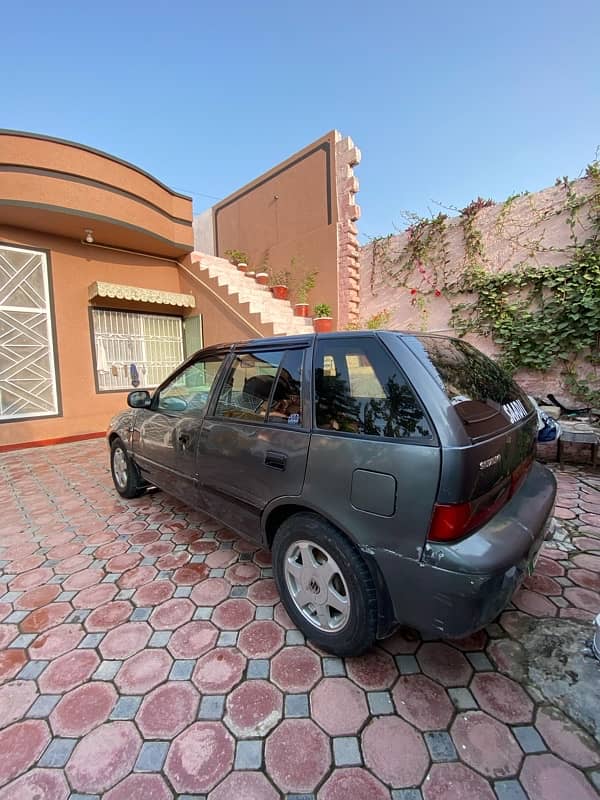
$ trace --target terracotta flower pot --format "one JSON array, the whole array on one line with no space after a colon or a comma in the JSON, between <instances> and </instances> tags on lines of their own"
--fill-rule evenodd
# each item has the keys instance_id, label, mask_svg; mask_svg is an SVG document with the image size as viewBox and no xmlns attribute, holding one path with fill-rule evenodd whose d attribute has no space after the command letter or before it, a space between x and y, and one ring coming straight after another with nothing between
<instances>
[{"instance_id":1,"label":"terracotta flower pot","mask_svg":"<svg viewBox=\"0 0 600 800\"><path fill-rule=\"evenodd\" d=\"M271 287L272 294L275 299L288 300L288 287L284 285L276 285Z\"/></svg>"},{"instance_id":2,"label":"terracotta flower pot","mask_svg":"<svg viewBox=\"0 0 600 800\"><path fill-rule=\"evenodd\" d=\"M247 270L247 266L249 266L245 263L241 262L237 264L237 269L242 272L246 272Z\"/></svg>"},{"instance_id":3,"label":"terracotta flower pot","mask_svg":"<svg viewBox=\"0 0 600 800\"><path fill-rule=\"evenodd\" d=\"M269 276L268 273L262 272L260 273L256 273L255 278L257 283L261 285L267 285Z\"/></svg>"},{"instance_id":4,"label":"terracotta flower pot","mask_svg":"<svg viewBox=\"0 0 600 800\"><path fill-rule=\"evenodd\" d=\"M314 329L317 333L324 333L332 331L333 321L331 317L318 317L313 319L313 323Z\"/></svg>"},{"instance_id":5,"label":"terracotta flower pot","mask_svg":"<svg viewBox=\"0 0 600 800\"><path fill-rule=\"evenodd\" d=\"M309 305L305 303L298 303L294 305L294 312L295 316L304 317L309 317Z\"/></svg>"}]
</instances>

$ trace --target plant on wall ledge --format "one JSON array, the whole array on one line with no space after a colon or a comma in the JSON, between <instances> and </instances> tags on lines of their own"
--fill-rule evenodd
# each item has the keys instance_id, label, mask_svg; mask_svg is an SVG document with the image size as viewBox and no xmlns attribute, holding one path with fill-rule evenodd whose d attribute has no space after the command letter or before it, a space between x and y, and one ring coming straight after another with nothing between
<instances>
[{"instance_id":1,"label":"plant on wall ledge","mask_svg":"<svg viewBox=\"0 0 600 800\"><path fill-rule=\"evenodd\" d=\"M315 331L319 333L328 332L332 330L332 319L331 315L332 311L331 306L325 303L315 305L314 310L314 316L313 323Z\"/></svg>"},{"instance_id":2,"label":"plant on wall ledge","mask_svg":"<svg viewBox=\"0 0 600 800\"><path fill-rule=\"evenodd\" d=\"M297 316L308 316L309 307L308 302L308 297L311 290L315 288L317 271L304 271L299 278L295 281L294 292L296 301L294 311Z\"/></svg>"},{"instance_id":3,"label":"plant on wall ledge","mask_svg":"<svg viewBox=\"0 0 600 800\"><path fill-rule=\"evenodd\" d=\"M225 255L233 265L237 266L242 265L247 265L249 262L247 253L243 251L235 249L229 249L225 251Z\"/></svg>"},{"instance_id":4,"label":"plant on wall ledge","mask_svg":"<svg viewBox=\"0 0 600 800\"><path fill-rule=\"evenodd\" d=\"M273 294L276 299L281 299L286 300L288 299L291 274L289 270L271 270L269 276L269 285Z\"/></svg>"}]
</instances>

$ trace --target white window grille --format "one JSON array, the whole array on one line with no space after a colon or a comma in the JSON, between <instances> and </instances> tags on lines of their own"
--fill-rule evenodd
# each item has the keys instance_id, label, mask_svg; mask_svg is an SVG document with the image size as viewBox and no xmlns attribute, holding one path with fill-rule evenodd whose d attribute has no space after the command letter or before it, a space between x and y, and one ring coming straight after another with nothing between
<instances>
[{"instance_id":1,"label":"white window grille","mask_svg":"<svg viewBox=\"0 0 600 800\"><path fill-rule=\"evenodd\" d=\"M182 321L177 317L93 308L92 317L95 347L97 384L100 391L130 390L134 388L151 388L160 384L184 359Z\"/></svg>"},{"instance_id":2,"label":"white window grille","mask_svg":"<svg viewBox=\"0 0 600 800\"><path fill-rule=\"evenodd\" d=\"M59 414L55 368L47 257L44 252L0 245L0 420L52 416Z\"/></svg>"}]
</instances>

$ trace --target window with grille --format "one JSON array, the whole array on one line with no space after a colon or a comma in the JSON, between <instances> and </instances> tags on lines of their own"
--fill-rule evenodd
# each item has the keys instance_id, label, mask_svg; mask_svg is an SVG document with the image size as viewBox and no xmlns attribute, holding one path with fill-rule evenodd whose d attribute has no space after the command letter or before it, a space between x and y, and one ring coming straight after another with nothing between
<instances>
[{"instance_id":1,"label":"window with grille","mask_svg":"<svg viewBox=\"0 0 600 800\"><path fill-rule=\"evenodd\" d=\"M158 386L184 359L182 320L177 317L93 308L92 319L95 350L95 366L99 391L129 390L136 388L150 388Z\"/></svg>"},{"instance_id":2,"label":"window with grille","mask_svg":"<svg viewBox=\"0 0 600 800\"><path fill-rule=\"evenodd\" d=\"M54 350L47 257L44 252L1 245L0 250L0 420L6 421L33 417L56 416L59 412Z\"/></svg>"}]
</instances>

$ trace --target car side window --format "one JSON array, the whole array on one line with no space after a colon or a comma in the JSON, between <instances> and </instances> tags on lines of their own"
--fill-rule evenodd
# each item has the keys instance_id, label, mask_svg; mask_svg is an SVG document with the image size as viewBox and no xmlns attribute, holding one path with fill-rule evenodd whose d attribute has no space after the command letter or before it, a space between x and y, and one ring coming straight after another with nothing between
<instances>
[{"instance_id":1,"label":"car side window","mask_svg":"<svg viewBox=\"0 0 600 800\"><path fill-rule=\"evenodd\" d=\"M225 356L213 356L194 362L181 372L160 391L156 404L156 410L168 413L202 413L207 405L211 389L214 383Z\"/></svg>"},{"instance_id":2,"label":"car side window","mask_svg":"<svg viewBox=\"0 0 600 800\"><path fill-rule=\"evenodd\" d=\"M301 391L304 350L298 349L287 351L282 361L273 392L267 418L268 423L277 423L296 426L302 426L303 420Z\"/></svg>"},{"instance_id":3,"label":"car side window","mask_svg":"<svg viewBox=\"0 0 600 800\"><path fill-rule=\"evenodd\" d=\"M218 416L258 422L263 422L266 418L269 402L284 352L258 352L251 353L237 353L224 382L217 403L215 414Z\"/></svg>"},{"instance_id":4,"label":"car side window","mask_svg":"<svg viewBox=\"0 0 600 800\"><path fill-rule=\"evenodd\" d=\"M429 424L421 406L400 368L379 342L373 338L320 340L317 345L315 359L315 390L316 424L320 429L378 437L420 439L432 437Z\"/></svg>"}]
</instances>

